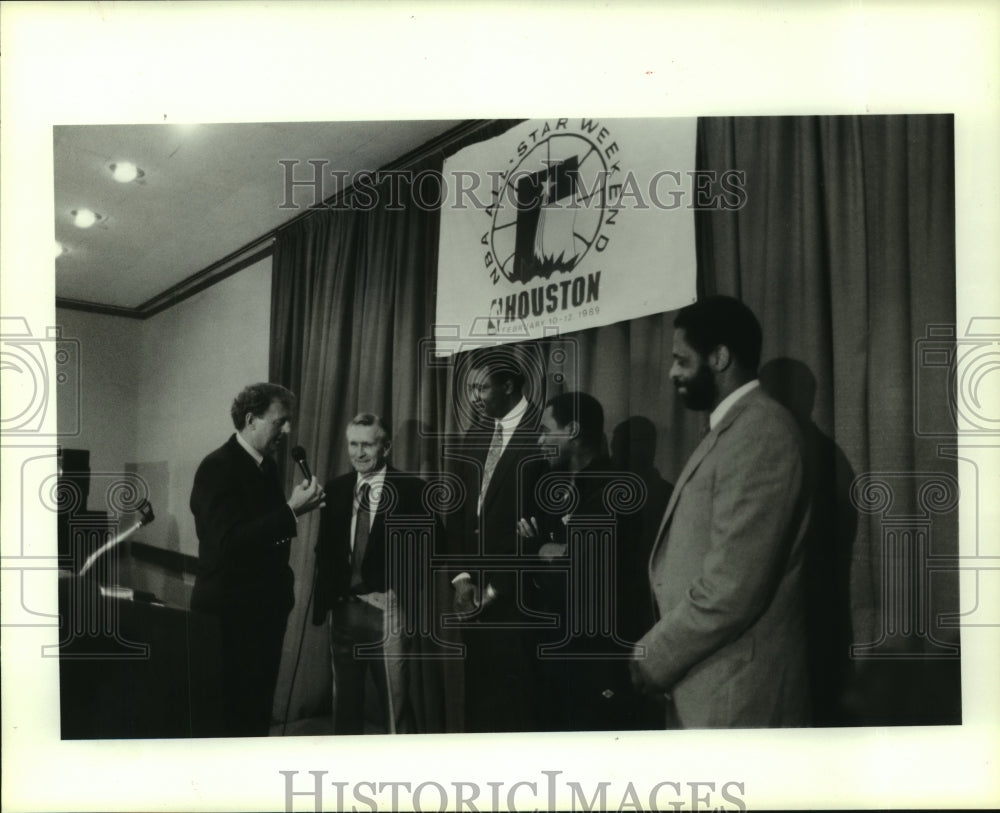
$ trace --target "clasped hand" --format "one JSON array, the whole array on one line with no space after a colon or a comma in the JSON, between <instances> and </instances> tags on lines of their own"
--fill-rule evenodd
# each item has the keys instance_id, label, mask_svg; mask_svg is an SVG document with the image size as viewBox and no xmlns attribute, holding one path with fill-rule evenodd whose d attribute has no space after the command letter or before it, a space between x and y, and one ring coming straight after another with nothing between
<instances>
[{"instance_id":1,"label":"clasped hand","mask_svg":"<svg viewBox=\"0 0 1000 813\"><path fill-rule=\"evenodd\" d=\"M454 608L457 613L470 613L477 609L480 603L479 590L478 586L468 577L462 577L457 580L454 585L455 594L454 597Z\"/></svg>"},{"instance_id":2,"label":"clasped hand","mask_svg":"<svg viewBox=\"0 0 1000 813\"><path fill-rule=\"evenodd\" d=\"M297 517L318 508L325 508L325 492L315 476L308 480L304 479L295 486L287 503Z\"/></svg>"},{"instance_id":3,"label":"clasped hand","mask_svg":"<svg viewBox=\"0 0 1000 813\"><path fill-rule=\"evenodd\" d=\"M542 543L539 548L538 553L539 557L546 561L566 555L566 544L552 541L552 534L548 533L549 540ZM539 528L537 518L531 516L530 520L523 518L518 521L517 530L518 536L524 539L537 540L544 538Z\"/></svg>"}]
</instances>

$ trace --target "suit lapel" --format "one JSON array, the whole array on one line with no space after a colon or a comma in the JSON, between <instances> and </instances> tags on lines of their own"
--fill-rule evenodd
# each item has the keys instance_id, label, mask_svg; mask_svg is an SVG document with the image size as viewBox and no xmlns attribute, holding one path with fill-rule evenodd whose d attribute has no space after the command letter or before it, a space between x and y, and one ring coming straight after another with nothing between
<instances>
[{"instance_id":1,"label":"suit lapel","mask_svg":"<svg viewBox=\"0 0 1000 813\"><path fill-rule=\"evenodd\" d=\"M244 478L251 482L255 480L259 481L264 473L263 464L259 465L240 443L237 439L236 434L232 434L229 443L231 456L237 463ZM264 462L268 459L265 455Z\"/></svg>"},{"instance_id":2,"label":"suit lapel","mask_svg":"<svg viewBox=\"0 0 1000 813\"><path fill-rule=\"evenodd\" d=\"M713 448L718 437L716 432L712 431L702 439L684 466L669 500L651 552L650 563L664 539L670 519L685 485L709 452Z\"/></svg>"},{"instance_id":3,"label":"suit lapel","mask_svg":"<svg viewBox=\"0 0 1000 813\"><path fill-rule=\"evenodd\" d=\"M528 408L512 435L497 464L483 499L483 513L496 496L500 486L511 473L511 469L522 456L524 448L531 444L534 440L530 426L526 422L531 410L530 403Z\"/></svg>"},{"instance_id":4,"label":"suit lapel","mask_svg":"<svg viewBox=\"0 0 1000 813\"><path fill-rule=\"evenodd\" d=\"M759 394L759 387L737 401L728 411L718 425L704 437L684 466L672 493L657 533L650 557L650 568L659 548L665 539L670 519L686 483L716 444L720 435L728 429L736 419Z\"/></svg>"},{"instance_id":5,"label":"suit lapel","mask_svg":"<svg viewBox=\"0 0 1000 813\"><path fill-rule=\"evenodd\" d=\"M387 500L380 500L376 511L372 521L369 533L369 551L371 548L371 542L381 536L384 532L385 521ZM387 466L384 482L384 487L387 492L395 487L393 480L393 476L399 472Z\"/></svg>"},{"instance_id":6,"label":"suit lapel","mask_svg":"<svg viewBox=\"0 0 1000 813\"><path fill-rule=\"evenodd\" d=\"M356 480L355 476L344 479L343 485L336 496L336 500L335 515L342 518L346 517L345 524L349 531L353 507L353 503Z\"/></svg>"},{"instance_id":7,"label":"suit lapel","mask_svg":"<svg viewBox=\"0 0 1000 813\"><path fill-rule=\"evenodd\" d=\"M230 454L235 466L235 471L250 493L254 495L254 499L274 498L275 494L281 494L284 500L284 490L278 475L276 462L269 455L264 455L260 465L239 442L235 434L230 437L229 446Z\"/></svg>"}]
</instances>

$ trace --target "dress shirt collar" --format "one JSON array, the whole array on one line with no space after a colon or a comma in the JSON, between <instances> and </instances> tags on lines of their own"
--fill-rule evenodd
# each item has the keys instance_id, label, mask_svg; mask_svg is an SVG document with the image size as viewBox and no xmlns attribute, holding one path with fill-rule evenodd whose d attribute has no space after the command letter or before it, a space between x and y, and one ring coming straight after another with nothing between
<instances>
[{"instance_id":1,"label":"dress shirt collar","mask_svg":"<svg viewBox=\"0 0 1000 813\"><path fill-rule=\"evenodd\" d=\"M387 472L387 464L380 469L366 478L358 474L355 482L352 509L352 546L356 525L357 517L361 508L360 493L362 487L367 484L370 488L368 498L369 514L373 521L378 508Z\"/></svg>"},{"instance_id":2,"label":"dress shirt collar","mask_svg":"<svg viewBox=\"0 0 1000 813\"><path fill-rule=\"evenodd\" d=\"M373 495L377 494L381 489L384 483L387 471L387 464L382 466L379 470L367 476L357 475L354 490L356 499L362 485L362 483L366 483L370 486Z\"/></svg>"},{"instance_id":3,"label":"dress shirt collar","mask_svg":"<svg viewBox=\"0 0 1000 813\"><path fill-rule=\"evenodd\" d=\"M753 379L738 388L724 398L714 410L710 413L709 423L710 429L714 430L728 412L742 397L758 387L759 383L759 379Z\"/></svg>"},{"instance_id":4,"label":"dress shirt collar","mask_svg":"<svg viewBox=\"0 0 1000 813\"><path fill-rule=\"evenodd\" d=\"M509 438L517 427L528 408L528 402L523 395L520 400L504 417L494 421L494 429L497 422L501 424L505 441Z\"/></svg>"},{"instance_id":5,"label":"dress shirt collar","mask_svg":"<svg viewBox=\"0 0 1000 813\"><path fill-rule=\"evenodd\" d=\"M241 446L252 458L255 462L258 468L262 468L263 456L246 441L240 432L236 432L236 437L237 441Z\"/></svg>"}]
</instances>

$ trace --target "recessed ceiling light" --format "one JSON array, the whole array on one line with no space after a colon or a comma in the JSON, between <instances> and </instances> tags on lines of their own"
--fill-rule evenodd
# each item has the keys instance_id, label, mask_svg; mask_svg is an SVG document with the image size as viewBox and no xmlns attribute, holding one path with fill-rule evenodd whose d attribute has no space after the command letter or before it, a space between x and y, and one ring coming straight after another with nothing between
<instances>
[{"instance_id":1,"label":"recessed ceiling light","mask_svg":"<svg viewBox=\"0 0 1000 813\"><path fill-rule=\"evenodd\" d=\"M144 172L134 164L130 162L124 161L110 164L109 169L112 173L113 177L117 182L124 183L128 183L144 176Z\"/></svg>"},{"instance_id":2,"label":"recessed ceiling light","mask_svg":"<svg viewBox=\"0 0 1000 813\"><path fill-rule=\"evenodd\" d=\"M59 241L55 241L54 246L54 256L57 258L66 253L66 249Z\"/></svg>"},{"instance_id":3,"label":"recessed ceiling light","mask_svg":"<svg viewBox=\"0 0 1000 813\"><path fill-rule=\"evenodd\" d=\"M73 219L74 225L83 229L89 228L105 218L101 215L86 208L80 209L72 210L70 213Z\"/></svg>"}]
</instances>

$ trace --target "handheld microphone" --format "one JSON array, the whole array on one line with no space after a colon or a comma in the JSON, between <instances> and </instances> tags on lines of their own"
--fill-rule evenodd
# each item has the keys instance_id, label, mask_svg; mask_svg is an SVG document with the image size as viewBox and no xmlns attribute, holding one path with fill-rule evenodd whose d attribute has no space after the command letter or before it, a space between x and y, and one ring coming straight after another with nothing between
<instances>
[{"instance_id":1,"label":"handheld microphone","mask_svg":"<svg viewBox=\"0 0 1000 813\"><path fill-rule=\"evenodd\" d=\"M298 465L304 476L308 480L312 480L312 474L307 462L305 449L301 446L295 446L291 451L291 455L293 459Z\"/></svg>"}]
</instances>

